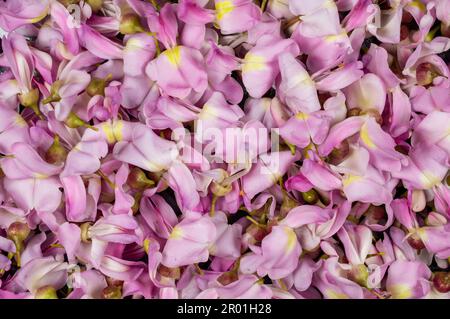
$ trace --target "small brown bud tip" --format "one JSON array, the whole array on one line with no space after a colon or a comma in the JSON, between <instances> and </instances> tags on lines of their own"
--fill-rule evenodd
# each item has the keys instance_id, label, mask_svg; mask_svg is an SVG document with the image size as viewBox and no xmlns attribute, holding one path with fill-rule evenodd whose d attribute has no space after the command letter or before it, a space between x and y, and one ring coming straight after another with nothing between
<instances>
[{"instance_id":1,"label":"small brown bud tip","mask_svg":"<svg viewBox=\"0 0 450 319\"><path fill-rule=\"evenodd\" d=\"M329 156L329 162L333 165L337 165L344 161L347 156L348 156L350 152L350 148L349 143L347 140L343 140L337 147L333 149Z\"/></svg>"},{"instance_id":2,"label":"small brown bud tip","mask_svg":"<svg viewBox=\"0 0 450 319\"><path fill-rule=\"evenodd\" d=\"M35 294L35 299L58 299L56 292L56 290L51 286L45 286L38 289Z\"/></svg>"},{"instance_id":3,"label":"small brown bud tip","mask_svg":"<svg viewBox=\"0 0 450 319\"><path fill-rule=\"evenodd\" d=\"M146 32L142 26L140 21L139 16L138 16L134 14L125 14L122 19L120 23L119 30L120 33L125 34L133 34L142 32Z\"/></svg>"},{"instance_id":4,"label":"small brown bud tip","mask_svg":"<svg viewBox=\"0 0 450 319\"><path fill-rule=\"evenodd\" d=\"M420 237L416 234L414 234L407 238L407 240L408 242L411 247L417 250L420 250L425 248L425 246L423 242Z\"/></svg>"},{"instance_id":5,"label":"small brown bud tip","mask_svg":"<svg viewBox=\"0 0 450 319\"><path fill-rule=\"evenodd\" d=\"M93 12L95 13L101 9L103 5L103 0L85 0L85 2L89 4Z\"/></svg>"},{"instance_id":6,"label":"small brown bud tip","mask_svg":"<svg viewBox=\"0 0 450 319\"><path fill-rule=\"evenodd\" d=\"M360 115L361 111L361 109L357 108L353 108L347 111L347 117L358 116Z\"/></svg>"},{"instance_id":7,"label":"small brown bud tip","mask_svg":"<svg viewBox=\"0 0 450 319\"><path fill-rule=\"evenodd\" d=\"M374 220L379 220L383 219L386 215L386 212L383 206L378 206L370 205L365 214L370 217Z\"/></svg>"},{"instance_id":8,"label":"small brown bud tip","mask_svg":"<svg viewBox=\"0 0 450 319\"><path fill-rule=\"evenodd\" d=\"M450 175L448 175L446 179L446 182L447 186L450 186Z\"/></svg>"},{"instance_id":9,"label":"small brown bud tip","mask_svg":"<svg viewBox=\"0 0 450 319\"><path fill-rule=\"evenodd\" d=\"M88 222L86 222L80 225L81 234L81 238L82 242L87 243L91 242L90 236L89 233L89 229L92 225L92 223Z\"/></svg>"},{"instance_id":10,"label":"small brown bud tip","mask_svg":"<svg viewBox=\"0 0 450 319\"><path fill-rule=\"evenodd\" d=\"M366 115L370 116L374 118L378 124L382 125L383 121L383 120L380 114L377 110L373 109L370 109L363 111L359 114L362 115Z\"/></svg>"},{"instance_id":11,"label":"small brown bud tip","mask_svg":"<svg viewBox=\"0 0 450 319\"><path fill-rule=\"evenodd\" d=\"M108 84L111 80L113 75L109 74L106 78L103 79L99 78L93 78L86 89L87 94L91 96L94 96L99 95L104 96L105 94L105 89Z\"/></svg>"},{"instance_id":12,"label":"small brown bud tip","mask_svg":"<svg viewBox=\"0 0 450 319\"><path fill-rule=\"evenodd\" d=\"M16 222L15 222L11 224L10 225L7 230L7 237L14 241L15 242L22 242L28 237L30 233L30 229L26 223Z\"/></svg>"},{"instance_id":13,"label":"small brown bud tip","mask_svg":"<svg viewBox=\"0 0 450 319\"><path fill-rule=\"evenodd\" d=\"M433 284L436 290L442 293L448 293L450 290L450 272L435 272L434 275L433 280Z\"/></svg>"},{"instance_id":14,"label":"small brown bud tip","mask_svg":"<svg viewBox=\"0 0 450 319\"><path fill-rule=\"evenodd\" d=\"M157 270L160 275L167 278L178 279L180 278L180 268L178 267L174 268L170 268L160 264Z\"/></svg>"},{"instance_id":15,"label":"small brown bud tip","mask_svg":"<svg viewBox=\"0 0 450 319\"><path fill-rule=\"evenodd\" d=\"M133 188L138 190L142 190L153 187L155 184L155 182L147 177L146 173L141 169L137 167L133 167L135 168L132 168L128 176L127 182L129 186Z\"/></svg>"},{"instance_id":16,"label":"small brown bud tip","mask_svg":"<svg viewBox=\"0 0 450 319\"><path fill-rule=\"evenodd\" d=\"M419 85L426 86L432 84L432 83L434 79L438 74L435 68L432 64L428 63L421 63L416 69L416 76L417 82Z\"/></svg>"},{"instance_id":17,"label":"small brown bud tip","mask_svg":"<svg viewBox=\"0 0 450 319\"><path fill-rule=\"evenodd\" d=\"M313 189L310 190L306 192L302 192L302 197L305 202L309 204L315 204L318 200L318 196L317 192Z\"/></svg>"},{"instance_id":18,"label":"small brown bud tip","mask_svg":"<svg viewBox=\"0 0 450 319\"><path fill-rule=\"evenodd\" d=\"M121 299L122 297L122 290L121 286L112 285L114 286L109 286L104 289L103 290L102 294L104 299Z\"/></svg>"},{"instance_id":19,"label":"small brown bud tip","mask_svg":"<svg viewBox=\"0 0 450 319\"><path fill-rule=\"evenodd\" d=\"M227 194L231 192L232 188L232 186L231 184L223 185L219 183L213 182L211 185L211 189L212 193L218 197L222 197L227 195Z\"/></svg>"},{"instance_id":20,"label":"small brown bud tip","mask_svg":"<svg viewBox=\"0 0 450 319\"><path fill-rule=\"evenodd\" d=\"M225 286L234 282L238 280L238 274L236 270L232 270L232 271L225 272L217 278L217 281L224 286Z\"/></svg>"},{"instance_id":21,"label":"small brown bud tip","mask_svg":"<svg viewBox=\"0 0 450 319\"><path fill-rule=\"evenodd\" d=\"M50 147L47 151L45 155L45 158L48 163L58 165L62 163L66 160L68 153L66 149L61 145L58 134L54 137L54 141Z\"/></svg>"},{"instance_id":22,"label":"small brown bud tip","mask_svg":"<svg viewBox=\"0 0 450 319\"><path fill-rule=\"evenodd\" d=\"M262 240L267 234L268 233L266 229L258 226L254 224L251 224L247 227L246 232L251 236L258 242L262 241Z\"/></svg>"}]
</instances>

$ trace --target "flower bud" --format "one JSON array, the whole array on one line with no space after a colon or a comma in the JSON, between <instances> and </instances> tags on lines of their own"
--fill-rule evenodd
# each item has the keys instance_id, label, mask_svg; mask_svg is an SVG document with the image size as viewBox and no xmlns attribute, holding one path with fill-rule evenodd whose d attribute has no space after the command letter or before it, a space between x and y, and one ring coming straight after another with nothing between
<instances>
[{"instance_id":1,"label":"flower bud","mask_svg":"<svg viewBox=\"0 0 450 319\"><path fill-rule=\"evenodd\" d=\"M436 290L442 293L448 293L450 290L450 272L435 272L434 275L433 280L433 284Z\"/></svg>"},{"instance_id":2,"label":"flower bud","mask_svg":"<svg viewBox=\"0 0 450 319\"><path fill-rule=\"evenodd\" d=\"M236 270L230 270L232 271L225 272L220 275L217 279L218 282L224 286L225 286L234 282L238 280L238 274Z\"/></svg>"},{"instance_id":3,"label":"flower bud","mask_svg":"<svg viewBox=\"0 0 450 319\"><path fill-rule=\"evenodd\" d=\"M153 187L155 184L155 182L147 177L146 173L141 169L137 167L133 167L135 168L132 168L128 176L127 183L129 186L137 190L142 190Z\"/></svg>"},{"instance_id":4,"label":"flower bud","mask_svg":"<svg viewBox=\"0 0 450 319\"><path fill-rule=\"evenodd\" d=\"M34 111L36 115L40 115L41 113L39 109L38 103L39 101L39 94L40 96L39 90L36 88L26 93L20 94L18 96L20 103L25 107L30 108Z\"/></svg>"},{"instance_id":5,"label":"flower bud","mask_svg":"<svg viewBox=\"0 0 450 319\"><path fill-rule=\"evenodd\" d=\"M251 224L247 227L246 232L258 242L262 241L262 240L267 234L268 233L266 229L262 227L260 227L254 224Z\"/></svg>"},{"instance_id":6,"label":"flower bud","mask_svg":"<svg viewBox=\"0 0 450 319\"><path fill-rule=\"evenodd\" d=\"M112 79L112 75L110 74L109 73L107 77L103 79L93 77L86 89L86 93L92 97L93 96L99 95L104 96L105 94L105 89L108 84Z\"/></svg>"},{"instance_id":7,"label":"flower bud","mask_svg":"<svg viewBox=\"0 0 450 319\"><path fill-rule=\"evenodd\" d=\"M74 112L70 112L70 113L65 122L66 125L70 128L76 128L83 127L90 128L97 131L98 129L90 125L78 117Z\"/></svg>"},{"instance_id":8,"label":"flower bud","mask_svg":"<svg viewBox=\"0 0 450 319\"><path fill-rule=\"evenodd\" d=\"M223 185L223 184L212 182L211 187L211 192L218 197L222 197L227 195L227 194L231 192L232 188L232 185L230 184Z\"/></svg>"},{"instance_id":9,"label":"flower bud","mask_svg":"<svg viewBox=\"0 0 450 319\"><path fill-rule=\"evenodd\" d=\"M309 204L313 204L317 203L318 199L319 199L318 196L317 192L313 189L310 190L306 192L302 192L302 197L305 202Z\"/></svg>"},{"instance_id":10,"label":"flower bud","mask_svg":"<svg viewBox=\"0 0 450 319\"><path fill-rule=\"evenodd\" d=\"M50 91L50 95L46 98L42 100L42 104L46 104L54 102L58 102L62 99L61 98L58 93L59 90L62 84L62 82L58 80L59 81L55 81L51 86Z\"/></svg>"},{"instance_id":11,"label":"flower bud","mask_svg":"<svg viewBox=\"0 0 450 319\"><path fill-rule=\"evenodd\" d=\"M415 233L408 237L408 242L411 247L417 250L420 250L425 248L425 246L423 242L419 236Z\"/></svg>"},{"instance_id":12,"label":"flower bud","mask_svg":"<svg viewBox=\"0 0 450 319\"><path fill-rule=\"evenodd\" d=\"M350 149L349 144L347 140L343 140L337 147L333 149L329 156L329 160L330 164L334 165L338 165L346 159L350 152Z\"/></svg>"},{"instance_id":13,"label":"flower bud","mask_svg":"<svg viewBox=\"0 0 450 319\"><path fill-rule=\"evenodd\" d=\"M382 125L383 121L383 120L380 113L377 110L373 109L369 109L367 110L361 111L360 115L366 115L370 116L374 118L378 124Z\"/></svg>"},{"instance_id":14,"label":"flower bud","mask_svg":"<svg viewBox=\"0 0 450 319\"><path fill-rule=\"evenodd\" d=\"M90 5L91 8L94 13L98 11L102 8L103 4L103 0L85 0L86 3Z\"/></svg>"},{"instance_id":15,"label":"flower bud","mask_svg":"<svg viewBox=\"0 0 450 319\"><path fill-rule=\"evenodd\" d=\"M372 220L377 221L382 220L386 215L385 207L381 206L370 205L366 212L365 213L366 217L370 218Z\"/></svg>"},{"instance_id":16,"label":"flower bud","mask_svg":"<svg viewBox=\"0 0 450 319\"><path fill-rule=\"evenodd\" d=\"M120 23L119 30L120 33L125 34L133 34L141 32L145 32L144 28L142 26L140 21L139 16L138 16L134 14L125 14L122 19Z\"/></svg>"},{"instance_id":17,"label":"flower bud","mask_svg":"<svg viewBox=\"0 0 450 319\"><path fill-rule=\"evenodd\" d=\"M55 135L54 140L54 141L50 147L47 151L45 155L45 159L48 163L58 165L62 163L66 160L68 153L66 149L60 144L60 140L58 135Z\"/></svg>"},{"instance_id":18,"label":"flower bud","mask_svg":"<svg viewBox=\"0 0 450 319\"><path fill-rule=\"evenodd\" d=\"M353 108L347 111L347 117L358 116L360 115L362 110L358 108Z\"/></svg>"},{"instance_id":19,"label":"flower bud","mask_svg":"<svg viewBox=\"0 0 450 319\"><path fill-rule=\"evenodd\" d=\"M58 299L55 288L54 288L51 286L45 286L38 289L35 294L35 299Z\"/></svg>"},{"instance_id":20,"label":"flower bud","mask_svg":"<svg viewBox=\"0 0 450 319\"><path fill-rule=\"evenodd\" d=\"M7 230L7 237L16 243L18 242L22 242L28 237L30 233L30 229L26 223L16 222L15 222L11 224L10 225Z\"/></svg>"},{"instance_id":21,"label":"flower bud","mask_svg":"<svg viewBox=\"0 0 450 319\"><path fill-rule=\"evenodd\" d=\"M86 222L80 225L81 235L81 241L85 243L87 243L91 242L90 236L89 234L89 230L92 225L92 223L88 222Z\"/></svg>"},{"instance_id":22,"label":"flower bud","mask_svg":"<svg viewBox=\"0 0 450 319\"><path fill-rule=\"evenodd\" d=\"M167 278L178 279L180 278L180 269L179 267L173 268L167 267L161 264L160 263L157 270L160 275Z\"/></svg>"},{"instance_id":23,"label":"flower bud","mask_svg":"<svg viewBox=\"0 0 450 319\"><path fill-rule=\"evenodd\" d=\"M141 197L142 199L142 192L137 192L134 196L134 203L132 207L131 207L133 214L134 215L135 215L139 212Z\"/></svg>"},{"instance_id":24,"label":"flower bud","mask_svg":"<svg viewBox=\"0 0 450 319\"><path fill-rule=\"evenodd\" d=\"M432 84L434 78L438 76L439 74L435 67L430 63L423 63L419 65L418 65L416 69L416 76L417 82L419 85L426 86Z\"/></svg>"},{"instance_id":25,"label":"flower bud","mask_svg":"<svg viewBox=\"0 0 450 319\"><path fill-rule=\"evenodd\" d=\"M102 294L103 298L106 299L121 299L122 297L122 288L121 286L113 285L111 286L109 286L103 289Z\"/></svg>"}]
</instances>

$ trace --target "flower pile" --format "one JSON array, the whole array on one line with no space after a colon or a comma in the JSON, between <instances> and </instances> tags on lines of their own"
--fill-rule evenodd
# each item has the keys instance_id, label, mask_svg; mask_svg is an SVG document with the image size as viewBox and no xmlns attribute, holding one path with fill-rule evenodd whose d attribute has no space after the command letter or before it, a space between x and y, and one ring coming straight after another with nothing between
<instances>
[{"instance_id":1,"label":"flower pile","mask_svg":"<svg viewBox=\"0 0 450 319\"><path fill-rule=\"evenodd\" d=\"M0 28L4 31L1 40L0 75L0 298L450 298L450 223L450 0L69 0L0 0Z\"/></svg>"}]
</instances>

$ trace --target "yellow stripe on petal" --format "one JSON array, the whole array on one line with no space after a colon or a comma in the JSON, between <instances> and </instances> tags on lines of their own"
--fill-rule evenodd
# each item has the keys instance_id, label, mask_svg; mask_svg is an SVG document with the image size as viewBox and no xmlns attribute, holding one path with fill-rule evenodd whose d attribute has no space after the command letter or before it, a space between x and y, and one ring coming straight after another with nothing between
<instances>
[{"instance_id":1,"label":"yellow stripe on petal","mask_svg":"<svg viewBox=\"0 0 450 319\"><path fill-rule=\"evenodd\" d=\"M266 67L266 61L264 57L262 56L255 55L251 53L247 53L244 59L242 68L242 72L260 71L265 69Z\"/></svg>"},{"instance_id":2,"label":"yellow stripe on petal","mask_svg":"<svg viewBox=\"0 0 450 319\"><path fill-rule=\"evenodd\" d=\"M440 183L441 181L441 179L433 174L432 172L428 171L423 171L420 178L423 185L426 189L432 188L434 186Z\"/></svg>"},{"instance_id":3,"label":"yellow stripe on petal","mask_svg":"<svg viewBox=\"0 0 450 319\"><path fill-rule=\"evenodd\" d=\"M40 173L33 173L34 178L39 179L44 179L48 178L48 176L44 174Z\"/></svg>"},{"instance_id":4,"label":"yellow stripe on petal","mask_svg":"<svg viewBox=\"0 0 450 319\"><path fill-rule=\"evenodd\" d=\"M105 122L101 124L101 128L104 133L109 144L115 143L115 139L111 123L107 122Z\"/></svg>"},{"instance_id":5,"label":"yellow stripe on petal","mask_svg":"<svg viewBox=\"0 0 450 319\"><path fill-rule=\"evenodd\" d=\"M181 59L181 48L180 46L176 46L176 47L169 49L168 49L162 53L163 55L167 57L168 61L174 66L177 67L180 65Z\"/></svg>"},{"instance_id":6,"label":"yellow stripe on petal","mask_svg":"<svg viewBox=\"0 0 450 319\"><path fill-rule=\"evenodd\" d=\"M181 228L176 226L175 226L172 231L169 237L169 239L176 239L174 240L181 239L183 236L183 232Z\"/></svg>"},{"instance_id":7,"label":"yellow stripe on petal","mask_svg":"<svg viewBox=\"0 0 450 319\"><path fill-rule=\"evenodd\" d=\"M297 242L297 237L295 233L291 228L287 227L283 229L284 230L287 236L286 253L289 253L294 249Z\"/></svg>"},{"instance_id":8,"label":"yellow stripe on petal","mask_svg":"<svg viewBox=\"0 0 450 319\"><path fill-rule=\"evenodd\" d=\"M28 20L28 23L32 23L30 24L36 23L40 21L45 18L48 14L48 7L42 14L37 17L33 18Z\"/></svg>"},{"instance_id":9,"label":"yellow stripe on petal","mask_svg":"<svg viewBox=\"0 0 450 319\"><path fill-rule=\"evenodd\" d=\"M112 144L118 141L122 140L123 136L123 121L120 120L113 123L109 122L105 122L101 124L101 128L104 133L109 144Z\"/></svg>"},{"instance_id":10,"label":"yellow stripe on petal","mask_svg":"<svg viewBox=\"0 0 450 319\"><path fill-rule=\"evenodd\" d=\"M347 175L342 181L343 186L346 187L347 187L353 183L358 181L362 179L362 177L361 176L353 175Z\"/></svg>"},{"instance_id":11,"label":"yellow stripe on petal","mask_svg":"<svg viewBox=\"0 0 450 319\"><path fill-rule=\"evenodd\" d=\"M412 296L412 292L410 288L406 285L402 284L397 284L399 285L394 285L392 286L388 289L390 292L392 296L392 298L397 299L407 299L411 297Z\"/></svg>"},{"instance_id":12,"label":"yellow stripe on petal","mask_svg":"<svg viewBox=\"0 0 450 319\"><path fill-rule=\"evenodd\" d=\"M24 120L22 116L18 115L15 118L14 122L17 126L21 127L25 127L27 126L27 122Z\"/></svg>"},{"instance_id":13,"label":"yellow stripe on petal","mask_svg":"<svg viewBox=\"0 0 450 319\"><path fill-rule=\"evenodd\" d=\"M330 299L349 299L349 298L346 294L338 292L335 291L331 289L327 289L325 292L325 295Z\"/></svg>"},{"instance_id":14,"label":"yellow stripe on petal","mask_svg":"<svg viewBox=\"0 0 450 319\"><path fill-rule=\"evenodd\" d=\"M115 122L114 121L112 131L116 141L121 141L123 138L123 128L124 126L123 121L120 120Z\"/></svg>"},{"instance_id":15,"label":"yellow stripe on petal","mask_svg":"<svg viewBox=\"0 0 450 319\"><path fill-rule=\"evenodd\" d=\"M225 15L231 13L234 9L235 7L232 1L226 0L227 1L218 2L215 4L216 16L217 20L219 21L223 19Z\"/></svg>"},{"instance_id":16,"label":"yellow stripe on petal","mask_svg":"<svg viewBox=\"0 0 450 319\"><path fill-rule=\"evenodd\" d=\"M426 12L426 6L419 0L414 0L407 4L409 6L418 8L421 12Z\"/></svg>"},{"instance_id":17,"label":"yellow stripe on petal","mask_svg":"<svg viewBox=\"0 0 450 319\"><path fill-rule=\"evenodd\" d=\"M370 149L375 149L376 147L375 143L373 141L369 135L368 129L366 124L364 124L361 129L360 134L361 139L367 147L372 148Z\"/></svg>"},{"instance_id":18,"label":"yellow stripe on petal","mask_svg":"<svg viewBox=\"0 0 450 319\"><path fill-rule=\"evenodd\" d=\"M309 114L304 113L300 112L296 114L296 117L297 119L305 121L308 120L309 116Z\"/></svg>"},{"instance_id":19,"label":"yellow stripe on petal","mask_svg":"<svg viewBox=\"0 0 450 319\"><path fill-rule=\"evenodd\" d=\"M205 120L210 119L214 119L218 117L219 115L218 111L214 108L210 106L207 104L205 104L202 109L198 116L199 119Z\"/></svg>"}]
</instances>

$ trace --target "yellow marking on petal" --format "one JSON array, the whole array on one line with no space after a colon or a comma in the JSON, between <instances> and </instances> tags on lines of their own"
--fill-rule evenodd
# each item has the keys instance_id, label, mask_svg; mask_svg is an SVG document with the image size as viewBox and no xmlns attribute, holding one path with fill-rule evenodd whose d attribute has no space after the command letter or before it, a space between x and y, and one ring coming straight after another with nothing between
<instances>
[{"instance_id":1,"label":"yellow marking on petal","mask_svg":"<svg viewBox=\"0 0 450 319\"><path fill-rule=\"evenodd\" d=\"M207 104L205 104L202 109L198 116L198 118L204 120L217 118L219 114L216 109Z\"/></svg>"},{"instance_id":2,"label":"yellow marking on petal","mask_svg":"<svg viewBox=\"0 0 450 319\"><path fill-rule=\"evenodd\" d=\"M259 56L251 53L247 53L244 59L242 67L242 72L260 71L265 69L266 67L266 61L264 57L263 56Z\"/></svg>"},{"instance_id":3,"label":"yellow marking on petal","mask_svg":"<svg viewBox=\"0 0 450 319\"><path fill-rule=\"evenodd\" d=\"M48 176L44 174L38 173L33 173L34 178L39 179L44 179L48 178Z\"/></svg>"},{"instance_id":4,"label":"yellow marking on petal","mask_svg":"<svg viewBox=\"0 0 450 319\"><path fill-rule=\"evenodd\" d=\"M349 298L346 294L338 292L335 291L331 289L327 289L325 292L325 295L330 299L349 299Z\"/></svg>"},{"instance_id":5,"label":"yellow marking on petal","mask_svg":"<svg viewBox=\"0 0 450 319\"><path fill-rule=\"evenodd\" d=\"M330 43L336 42L343 39L347 36L347 34L346 32L342 32L342 33L334 35L329 35L324 38L326 42L332 42Z\"/></svg>"},{"instance_id":6,"label":"yellow marking on petal","mask_svg":"<svg viewBox=\"0 0 450 319\"><path fill-rule=\"evenodd\" d=\"M331 9L335 7L336 7L336 5L334 1L332 0L328 0L326 1L322 4L322 8L327 9Z\"/></svg>"},{"instance_id":7,"label":"yellow marking on petal","mask_svg":"<svg viewBox=\"0 0 450 319\"><path fill-rule=\"evenodd\" d=\"M411 297L412 296L412 292L410 288L406 285L402 284L397 284L399 285L394 285L389 288L389 290L392 296L392 298L397 299L407 299Z\"/></svg>"},{"instance_id":8,"label":"yellow marking on petal","mask_svg":"<svg viewBox=\"0 0 450 319\"><path fill-rule=\"evenodd\" d=\"M181 239L183 236L183 231L180 227L176 226L175 226L172 231L169 237L169 239L176 239L174 240Z\"/></svg>"},{"instance_id":9,"label":"yellow marking on petal","mask_svg":"<svg viewBox=\"0 0 450 319\"><path fill-rule=\"evenodd\" d=\"M409 6L418 8L421 12L426 12L426 6L419 0L415 0L408 3Z\"/></svg>"},{"instance_id":10,"label":"yellow marking on petal","mask_svg":"<svg viewBox=\"0 0 450 319\"><path fill-rule=\"evenodd\" d=\"M105 122L101 124L101 128L104 133L109 144L112 144L123 139L123 121L119 120L117 121L113 123L109 122Z\"/></svg>"},{"instance_id":11,"label":"yellow marking on petal","mask_svg":"<svg viewBox=\"0 0 450 319\"><path fill-rule=\"evenodd\" d=\"M416 232L421 239L422 241L426 240L428 236L426 232L426 229L422 228L418 228L416 231Z\"/></svg>"},{"instance_id":12,"label":"yellow marking on petal","mask_svg":"<svg viewBox=\"0 0 450 319\"><path fill-rule=\"evenodd\" d=\"M295 115L297 119L305 121L308 120L309 116L309 114L304 113L300 112Z\"/></svg>"},{"instance_id":13,"label":"yellow marking on petal","mask_svg":"<svg viewBox=\"0 0 450 319\"><path fill-rule=\"evenodd\" d=\"M101 128L104 133L109 144L111 144L115 142L115 139L112 126L110 122L105 122L101 124Z\"/></svg>"},{"instance_id":14,"label":"yellow marking on petal","mask_svg":"<svg viewBox=\"0 0 450 319\"><path fill-rule=\"evenodd\" d=\"M123 128L124 126L123 121L120 120L115 122L114 121L112 130L115 140L117 141L121 141L123 138Z\"/></svg>"},{"instance_id":15,"label":"yellow marking on petal","mask_svg":"<svg viewBox=\"0 0 450 319\"><path fill-rule=\"evenodd\" d=\"M342 183L344 187L348 187L349 185L362 179L362 177L361 176L353 175L347 175L342 181Z\"/></svg>"},{"instance_id":16,"label":"yellow marking on petal","mask_svg":"<svg viewBox=\"0 0 450 319\"><path fill-rule=\"evenodd\" d=\"M145 166L147 167L149 171L154 172L159 172L165 169L165 167L157 163L153 162L149 160L145 160L147 161L144 161Z\"/></svg>"},{"instance_id":17,"label":"yellow marking on petal","mask_svg":"<svg viewBox=\"0 0 450 319\"><path fill-rule=\"evenodd\" d=\"M440 178L434 175L432 172L425 170L424 172L423 170L420 178L423 185L425 187L428 189L433 187L441 182Z\"/></svg>"},{"instance_id":18,"label":"yellow marking on petal","mask_svg":"<svg viewBox=\"0 0 450 319\"><path fill-rule=\"evenodd\" d=\"M375 149L376 147L375 143L373 141L369 135L368 129L366 124L364 124L361 129L360 134L361 139L367 147L372 148L370 149Z\"/></svg>"},{"instance_id":19,"label":"yellow marking on petal","mask_svg":"<svg viewBox=\"0 0 450 319\"><path fill-rule=\"evenodd\" d=\"M27 124L25 120L24 120L22 116L18 115L15 118L14 122L17 126L22 127L28 126L27 125Z\"/></svg>"},{"instance_id":20,"label":"yellow marking on petal","mask_svg":"<svg viewBox=\"0 0 450 319\"><path fill-rule=\"evenodd\" d=\"M28 19L28 23L32 23L30 24L36 23L40 21L45 18L48 14L48 7L42 14L37 17L30 19Z\"/></svg>"},{"instance_id":21,"label":"yellow marking on petal","mask_svg":"<svg viewBox=\"0 0 450 319\"><path fill-rule=\"evenodd\" d=\"M295 233L291 228L287 227L283 229L284 230L287 236L286 253L289 253L294 249L297 242L297 237Z\"/></svg>"},{"instance_id":22,"label":"yellow marking on petal","mask_svg":"<svg viewBox=\"0 0 450 319\"><path fill-rule=\"evenodd\" d=\"M227 0L225 1L217 2L215 5L216 15L216 19L219 21L223 19L225 15L231 13L235 8L234 3L233 5L232 1Z\"/></svg>"},{"instance_id":23,"label":"yellow marking on petal","mask_svg":"<svg viewBox=\"0 0 450 319\"><path fill-rule=\"evenodd\" d=\"M167 57L168 61L174 66L177 67L180 65L181 57L181 48L180 46L176 46L176 47L169 49L165 50L162 54Z\"/></svg>"}]
</instances>

